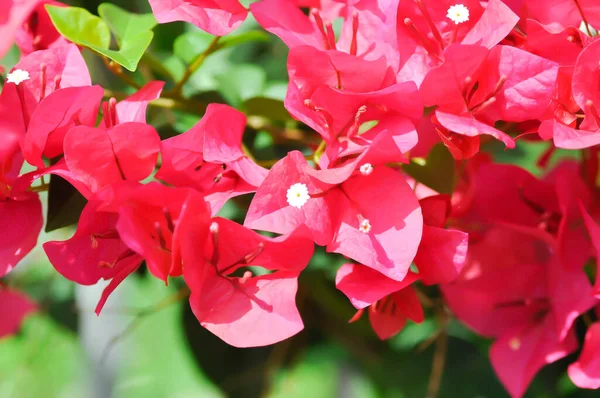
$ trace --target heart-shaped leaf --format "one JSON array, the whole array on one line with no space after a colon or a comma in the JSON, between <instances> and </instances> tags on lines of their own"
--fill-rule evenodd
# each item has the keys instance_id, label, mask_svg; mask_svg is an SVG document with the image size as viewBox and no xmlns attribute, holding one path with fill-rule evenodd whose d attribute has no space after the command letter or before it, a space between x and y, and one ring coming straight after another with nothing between
<instances>
[{"instance_id":1,"label":"heart-shaped leaf","mask_svg":"<svg viewBox=\"0 0 600 398\"><path fill-rule=\"evenodd\" d=\"M75 7L62 7L46 6L51 19L57 30L66 38L74 43L84 46L116 62L131 71L135 71L140 60L153 38L152 28L156 25L156 21L151 14L139 15L130 13L110 4L102 4L99 8L100 17L93 15L84 9ZM119 50L110 50L111 30L119 46Z\"/></svg>"}]
</instances>

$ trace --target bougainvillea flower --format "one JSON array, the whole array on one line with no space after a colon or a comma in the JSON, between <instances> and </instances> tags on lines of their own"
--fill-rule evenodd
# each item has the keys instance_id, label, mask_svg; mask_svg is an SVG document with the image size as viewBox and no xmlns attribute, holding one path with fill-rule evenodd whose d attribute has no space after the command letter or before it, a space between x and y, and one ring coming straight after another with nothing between
<instances>
[{"instance_id":1,"label":"bougainvillea flower","mask_svg":"<svg viewBox=\"0 0 600 398\"><path fill-rule=\"evenodd\" d=\"M445 61L438 67L431 70L424 80L420 89L426 106L436 106L435 119L441 126L457 134L472 136L483 134L491 135L501 140L509 147L514 147L514 141L505 133L493 127L494 122L500 120L512 122L522 122L527 120L541 118L545 113L553 95L558 73L558 64L510 46L497 46L490 51L482 47L459 45L452 45L445 52Z\"/></svg>"},{"instance_id":2,"label":"bougainvillea flower","mask_svg":"<svg viewBox=\"0 0 600 398\"><path fill-rule=\"evenodd\" d=\"M228 199L243 194L255 192L266 176L267 170L259 166L246 156L242 149L242 137L246 124L246 118L244 114L226 105L211 104L200 122L187 132L161 142L162 165L156 176L156 178L178 187L192 187L205 195L206 199L211 205L214 215Z\"/></svg>"},{"instance_id":3,"label":"bougainvillea flower","mask_svg":"<svg viewBox=\"0 0 600 398\"><path fill-rule=\"evenodd\" d=\"M177 232L181 237L177 241L184 265L184 277L191 290L190 304L201 325L228 343L237 347L249 347L273 344L292 336L304 328L295 303L298 275L312 257L314 246L305 229L301 228L286 236L267 238L226 219L216 218L212 220L210 227L206 228L206 216L197 211L201 198L191 197L184 206ZM259 267L274 272L256 276L247 267ZM241 277L235 275L236 271L244 271Z\"/></svg>"},{"instance_id":4,"label":"bougainvillea flower","mask_svg":"<svg viewBox=\"0 0 600 398\"><path fill-rule=\"evenodd\" d=\"M441 284L450 282L458 277L466 261L469 237L467 233L458 230L444 229L451 211L451 204L450 197L446 195L435 195L419 200L423 216L423 235L414 262L419 271L419 278L426 284Z\"/></svg>"},{"instance_id":5,"label":"bougainvillea flower","mask_svg":"<svg viewBox=\"0 0 600 398\"><path fill-rule=\"evenodd\" d=\"M156 18L159 23L166 23L176 21L183 21L191 23L203 30L215 36L223 36L229 33L238 27L247 17L248 10L241 5L238 0L149 0L151 7Z\"/></svg>"},{"instance_id":6,"label":"bougainvillea flower","mask_svg":"<svg viewBox=\"0 0 600 398\"><path fill-rule=\"evenodd\" d=\"M17 332L22 322L28 315L37 310L37 305L27 296L25 294L18 291L2 287L0 287L0 313L2 313L2 318L0 321L0 339L8 336Z\"/></svg>"},{"instance_id":7,"label":"bougainvillea flower","mask_svg":"<svg viewBox=\"0 0 600 398\"><path fill-rule=\"evenodd\" d=\"M200 194L189 188L172 188L156 182L140 186L128 194L121 202L118 208L119 216L116 228L122 241L132 250L144 258L150 272L156 277L168 283L168 276L174 277L181 276L182 270L181 260L178 253L174 248L176 229L181 219L181 214L183 205L190 195L202 198ZM208 220L210 215L203 198L194 210L200 216Z\"/></svg>"},{"instance_id":8,"label":"bougainvillea flower","mask_svg":"<svg viewBox=\"0 0 600 398\"><path fill-rule=\"evenodd\" d=\"M112 291L130 274L139 267L143 259L122 242L116 229L118 213L99 210L103 203L102 197L95 197L90 200L81 214L76 232L71 238L65 241L54 241L46 242L43 246L45 252L55 269L66 278L81 285L94 285L101 279L110 280L110 284L106 287L96 308L96 313L99 314Z\"/></svg>"},{"instance_id":9,"label":"bougainvillea flower","mask_svg":"<svg viewBox=\"0 0 600 398\"><path fill-rule=\"evenodd\" d=\"M290 82L284 104L291 114L317 131L329 145L340 139L351 138L359 135L361 126L366 125L372 121L377 121L376 125L367 131L374 135L384 129L399 130L405 133L415 132L414 126L419 122L423 109L417 88L412 82L396 84L381 90L363 93L346 92L326 85L319 86L309 98L304 97L294 82ZM406 120L413 124L412 128L407 132L406 125Z\"/></svg>"},{"instance_id":10,"label":"bougainvillea flower","mask_svg":"<svg viewBox=\"0 0 600 398\"><path fill-rule=\"evenodd\" d=\"M45 7L47 5L62 7L66 6L63 3L51 0L40 0L35 8L17 31L15 39L17 45L24 55L40 50L49 49L47 48L62 46L68 43L60 34L54 26Z\"/></svg>"},{"instance_id":11,"label":"bougainvillea flower","mask_svg":"<svg viewBox=\"0 0 600 398\"><path fill-rule=\"evenodd\" d=\"M598 67L598 60L600 56L600 42L596 40L585 48L583 50L577 59L573 72L572 89L574 100L585 113L585 118L579 127L584 130L600 131L600 93L595 89L600 83L600 70Z\"/></svg>"},{"instance_id":12,"label":"bougainvillea flower","mask_svg":"<svg viewBox=\"0 0 600 398\"><path fill-rule=\"evenodd\" d=\"M556 167L544 180L540 181L526 171L515 166L486 164L479 169L476 179L477 191L474 205L479 216L486 221L502 224L525 227L530 233L556 242L559 257L564 266L573 269L580 269L591 253L591 246L587 238L579 203L583 203L585 208L589 208L592 202L591 194L583 181L578 175L578 170L574 163L565 162ZM490 185L488 181L497 181Z\"/></svg>"},{"instance_id":13,"label":"bougainvillea flower","mask_svg":"<svg viewBox=\"0 0 600 398\"><path fill-rule=\"evenodd\" d=\"M438 66L445 58L444 50L452 44L479 45L488 48L492 48L508 35L519 20L518 16L500 0L492 0L487 3L487 8L483 8L479 1L471 0L461 2L463 16L451 19L450 7L457 4L451 0L422 2L421 0L412 2L401 2L398 11L398 46L401 62L401 68L398 74L398 81L413 81L419 86L432 67Z\"/></svg>"},{"instance_id":14,"label":"bougainvillea flower","mask_svg":"<svg viewBox=\"0 0 600 398\"><path fill-rule=\"evenodd\" d=\"M42 156L51 159L63 154L63 142L66 134L74 126L87 126L91 128L96 125L98 111L104 92L103 87L95 86L64 88L51 93L39 103L33 112L23 144L23 152L26 160L31 164L39 168L44 168L45 166Z\"/></svg>"},{"instance_id":15,"label":"bougainvillea flower","mask_svg":"<svg viewBox=\"0 0 600 398\"><path fill-rule=\"evenodd\" d=\"M399 61L395 43L395 32L397 0L382 2L378 1L366 0L359 2L337 2L339 7L334 6L335 2L328 2L330 7L336 8L335 12L329 12L323 15L317 10L313 10L310 16L306 16L294 2L286 0L263 0L250 5L251 12L261 26L281 39L291 48L304 45L313 47L320 50L339 50L354 56L369 60L385 59L387 66L395 72ZM339 16L345 20L338 40L337 40L330 21L322 19L326 16L332 17Z\"/></svg>"},{"instance_id":16,"label":"bougainvillea flower","mask_svg":"<svg viewBox=\"0 0 600 398\"><path fill-rule=\"evenodd\" d=\"M18 104L18 97L13 84L6 84L0 95L0 151L0 218L3 224L2 235L0 242L0 277L4 276L14 268L20 260L32 250L37 243L38 236L43 224L42 204L37 194L25 191L30 185L21 186L18 182L20 171L23 164L23 158L19 145L24 137L25 131L23 116Z\"/></svg>"},{"instance_id":17,"label":"bougainvillea flower","mask_svg":"<svg viewBox=\"0 0 600 398\"><path fill-rule=\"evenodd\" d=\"M577 361L571 364L568 369L568 373L570 378L577 387L589 389L596 389L600 388L600 367L598 362L600 359L598 355L600 351L600 323L593 323L588 329L586 333L583 349Z\"/></svg>"},{"instance_id":18,"label":"bougainvillea flower","mask_svg":"<svg viewBox=\"0 0 600 398\"><path fill-rule=\"evenodd\" d=\"M554 33L547 31L538 21L531 19L527 19L525 24L526 40L521 47L531 53L556 62L563 66L573 66L582 49L582 45L589 39L585 34L575 27L569 27L559 32Z\"/></svg>"},{"instance_id":19,"label":"bougainvillea flower","mask_svg":"<svg viewBox=\"0 0 600 398\"><path fill-rule=\"evenodd\" d=\"M315 242L320 245L326 245L328 251L343 254L396 280L402 280L406 275L416 252L422 231L422 215L414 193L401 174L369 158L367 151L356 161L340 167L323 170L312 170L300 152L292 151L273 167L251 202L244 224L251 228L287 234L300 225L307 225ZM292 200L296 194L301 201L297 202ZM305 194L296 188L304 188ZM397 241L403 241L404 245L398 245Z\"/></svg>"},{"instance_id":20,"label":"bougainvillea flower","mask_svg":"<svg viewBox=\"0 0 600 398\"><path fill-rule=\"evenodd\" d=\"M418 275L411 272L400 282L388 278L378 272L367 267L355 264L344 264L338 271L336 277L336 287L344 293L359 311L350 321L355 321L361 317L364 309L369 305L369 319L373 329L380 339L387 339L397 334L404 326L409 318L418 324L424 320L424 313L417 295L410 285L419 279Z\"/></svg>"},{"instance_id":21,"label":"bougainvillea flower","mask_svg":"<svg viewBox=\"0 0 600 398\"><path fill-rule=\"evenodd\" d=\"M588 212L584 205L580 201L579 205L580 209L583 219L586 228L594 250L594 254L596 258L596 263L600 262L600 227ZM594 286L594 294L596 298L600 298L600 275L598 272L596 275L596 280Z\"/></svg>"},{"instance_id":22,"label":"bougainvillea flower","mask_svg":"<svg viewBox=\"0 0 600 398\"><path fill-rule=\"evenodd\" d=\"M9 197L4 199L0 193L0 217L3 225L0 242L0 277L4 276L14 268L22 258L26 255L36 246L39 234L43 225L42 204L37 194L30 193L24 197L22 197L17 200Z\"/></svg>"},{"instance_id":23,"label":"bougainvillea flower","mask_svg":"<svg viewBox=\"0 0 600 398\"><path fill-rule=\"evenodd\" d=\"M583 270L566 270L552 253L552 248L546 243L536 238L508 228L494 228L486 233L483 239L470 248L469 261L458 280L441 287L450 307L457 317L481 334L498 338L491 347L490 354L492 364L501 381L513 397L521 397L537 372L540 368L561 358L574 351L578 345L572 326L575 319L594 305L590 284Z\"/></svg>"},{"instance_id":24,"label":"bougainvillea flower","mask_svg":"<svg viewBox=\"0 0 600 398\"><path fill-rule=\"evenodd\" d=\"M129 122L119 124L111 128L78 126L70 129L64 138L64 150L66 164L75 177L90 188L93 193L105 186L121 180L140 181L149 176L154 170L160 149L160 138L154 127L147 124L136 122Z\"/></svg>"},{"instance_id":25,"label":"bougainvillea flower","mask_svg":"<svg viewBox=\"0 0 600 398\"><path fill-rule=\"evenodd\" d=\"M74 44L69 44L59 47L55 47L45 50L36 51L22 58L15 66L12 71L19 70L26 71L30 77L20 85L23 87L25 100L29 114L32 114L37 104L51 93L61 88L74 87L82 87L91 85L91 78L86 64L78 47Z\"/></svg>"},{"instance_id":26,"label":"bougainvillea flower","mask_svg":"<svg viewBox=\"0 0 600 398\"><path fill-rule=\"evenodd\" d=\"M532 0L525 0L523 15L536 20L542 24L548 31L555 33L561 31L569 27L579 28L584 19L589 24L596 27L600 26L600 5L594 0L546 0L542 1Z\"/></svg>"},{"instance_id":27,"label":"bougainvillea flower","mask_svg":"<svg viewBox=\"0 0 600 398\"><path fill-rule=\"evenodd\" d=\"M13 44L16 33L21 26L26 20L34 9L43 0L8 0L4 2L0 11L0 57L3 57Z\"/></svg>"},{"instance_id":28,"label":"bougainvillea flower","mask_svg":"<svg viewBox=\"0 0 600 398\"><path fill-rule=\"evenodd\" d=\"M116 114L117 120L115 124L129 122L133 122L146 123L146 112L149 102L150 102L159 98L165 83L162 81L151 81L145 85L134 94L117 103L116 106Z\"/></svg>"}]
</instances>

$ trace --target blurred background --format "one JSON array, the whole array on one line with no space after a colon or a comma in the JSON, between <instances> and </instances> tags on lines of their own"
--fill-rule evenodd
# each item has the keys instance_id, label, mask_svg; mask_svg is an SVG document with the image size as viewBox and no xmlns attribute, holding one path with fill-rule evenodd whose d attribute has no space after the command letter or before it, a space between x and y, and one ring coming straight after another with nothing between
<instances>
[{"instance_id":1,"label":"blurred background","mask_svg":"<svg viewBox=\"0 0 600 398\"><path fill-rule=\"evenodd\" d=\"M177 296L180 280L167 286L143 272L131 276L113 293L100 318L93 311L103 286L78 287L56 274L39 246L2 282L27 292L40 304L41 312L28 318L17 335L0 340L0 398L17 397L157 397L312 397L395 397L402 398L425 397L431 379L434 356L441 334L448 344L443 373L434 377L441 382L439 397L507 397L506 393L496 378L487 358L489 341L478 337L456 321L436 319L432 309L427 309L427 320L421 324L408 323L400 335L382 343L371 330L366 316L356 323L348 324L355 311L346 298L334 288L335 272L345 259L318 249L312 262L301 277L298 304L306 326L300 334L273 347L238 349L226 345L200 326L184 300ZM193 75L183 93L202 102L224 102L253 114L266 117L277 126L291 125L301 130L283 108L287 79L286 65L287 49L276 37L258 34L255 40L216 53ZM207 47L211 37L188 24L174 23L156 27L154 41L133 78L140 82L152 79L180 79L190 61ZM50 195L48 232L42 234L39 242L68 239L74 231L74 226L62 227L76 221L83 202L71 191L55 189ZM597 393L577 391L564 372L572 356L543 369L532 385L526 397L593 397ZM520 141L516 150L505 152L496 143L485 147L498 161L518 164L539 175L543 172L535 163L547 147L544 143ZM150 107L148 119L164 138L186 131L199 120L200 115ZM260 159L277 159L294 147L289 142L279 143L260 126L249 130L245 139ZM99 57L84 50L94 82L119 93L133 92L107 70ZM221 215L242 222L249 196L226 205ZM121 0L110 2L132 12L146 13L151 11L146 0ZM62 0L70 5L83 7L95 14L100 0ZM15 48L0 62L8 70L18 61L19 51ZM236 33L260 29L251 16ZM426 293L435 300L439 293L432 289Z\"/></svg>"}]
</instances>

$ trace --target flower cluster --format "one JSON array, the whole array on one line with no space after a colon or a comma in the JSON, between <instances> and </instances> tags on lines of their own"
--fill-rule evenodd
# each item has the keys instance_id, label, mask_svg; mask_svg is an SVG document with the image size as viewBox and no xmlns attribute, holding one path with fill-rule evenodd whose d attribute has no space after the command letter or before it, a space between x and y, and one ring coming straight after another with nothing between
<instances>
[{"instance_id":1,"label":"flower cluster","mask_svg":"<svg viewBox=\"0 0 600 398\"><path fill-rule=\"evenodd\" d=\"M247 116L225 104L209 104L197 124L183 134L164 139L146 120L146 107L161 96L165 82L151 81L120 102L93 83L79 46L66 39L53 26L45 5L65 6L48 0L12 1L5 18L0 14L0 55L15 41L23 56L6 76L0 98L0 217L4 231L0 243L0 277L7 275L37 243L43 220L38 181L51 174L67 181L88 200L72 238L43 243L44 250L55 269L67 279L86 286L109 280L95 311L99 314L109 296L125 278L142 266L162 281L182 277L191 292L190 305L200 324L231 345L245 347L274 344L304 329L296 303L298 278L312 257L315 244L348 260L337 272L335 283L357 310L355 321L367 310L372 329L383 340L398 334L409 319L420 323L424 318L422 286L438 285L447 308L474 331L494 339L489 355L494 369L511 396L520 398L539 369L580 349L574 323L582 316L590 322L580 358L569 367L570 379L581 388L600 388L600 323L592 323L600 294L600 281L594 259L600 258L600 218L597 183L600 134L600 42L593 27L600 27L600 8L595 0L511 1L345 0L258 0L247 10L237 1L148 0L158 22L187 21L216 36L228 35L246 19L249 11L265 30L279 37L289 48L288 63L289 83L284 103L287 112L321 137L321 145L299 147L264 168L243 145ZM541 179L514 165L498 164L480 148L497 139L510 151L520 140L545 141L548 149L539 161L547 170ZM432 153L435 146L451 153L454 185L448 193L408 170ZM0 308L10 307L8 321L0 323L0 336L15 329L19 317L35 308L32 303L11 291L0 290ZM243 225L217 215L227 201L253 193ZM555 162L557 149L579 150L580 159ZM430 174L448 175L432 158L423 166ZM342 18L342 29L335 33L332 21ZM21 172L25 162L36 170Z\"/></svg>"}]
</instances>

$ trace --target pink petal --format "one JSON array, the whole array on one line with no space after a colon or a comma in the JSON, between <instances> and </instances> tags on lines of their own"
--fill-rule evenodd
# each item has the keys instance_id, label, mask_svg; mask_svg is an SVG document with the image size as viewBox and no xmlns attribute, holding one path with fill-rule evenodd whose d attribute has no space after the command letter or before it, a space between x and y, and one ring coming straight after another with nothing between
<instances>
[{"instance_id":1,"label":"pink petal","mask_svg":"<svg viewBox=\"0 0 600 398\"><path fill-rule=\"evenodd\" d=\"M594 323L589 328L586 334L583 349L577 361L571 364L568 369L568 373L570 378L577 387L589 389L600 389L600 323Z\"/></svg>"},{"instance_id":2,"label":"pink petal","mask_svg":"<svg viewBox=\"0 0 600 398\"><path fill-rule=\"evenodd\" d=\"M77 125L92 126L96 124L98 109L104 93L103 87L97 86L87 87L73 87L62 89L52 93L39 103L31 117L23 147L25 158L29 163L40 168L45 167L42 157L43 154L50 158L61 155L63 151L63 140L69 129Z\"/></svg>"},{"instance_id":3,"label":"pink petal","mask_svg":"<svg viewBox=\"0 0 600 398\"><path fill-rule=\"evenodd\" d=\"M490 0L487 4L487 6L481 17L462 40L462 44L477 44L490 49L504 39L513 29L519 20L519 16L514 13L511 9L500 0Z\"/></svg>"},{"instance_id":4,"label":"pink petal","mask_svg":"<svg viewBox=\"0 0 600 398\"><path fill-rule=\"evenodd\" d=\"M418 279L418 275L414 273L408 273L406 277L400 282L391 279L376 271L364 266L350 263L342 265L338 271L336 277L336 287L348 297L355 308L360 309L365 308L388 295L394 292L402 289L408 286Z\"/></svg>"},{"instance_id":5,"label":"pink petal","mask_svg":"<svg viewBox=\"0 0 600 398\"><path fill-rule=\"evenodd\" d=\"M425 284L437 284L448 283L457 278L465 264L466 260L469 238L467 233L456 230L449 230L423 225L423 234L419 248L414 260L419 270L419 275Z\"/></svg>"},{"instance_id":6,"label":"pink petal","mask_svg":"<svg viewBox=\"0 0 600 398\"><path fill-rule=\"evenodd\" d=\"M2 288L0 291L0 313L2 313L2 317L0 321L0 339L15 333L18 331L23 319L31 313L37 310L37 305L28 297L23 293L13 290Z\"/></svg>"},{"instance_id":7,"label":"pink petal","mask_svg":"<svg viewBox=\"0 0 600 398\"><path fill-rule=\"evenodd\" d=\"M117 103L116 107L119 123L132 122L146 123L146 110L150 102L159 98L165 83L161 81L151 81L134 94Z\"/></svg>"},{"instance_id":8,"label":"pink petal","mask_svg":"<svg viewBox=\"0 0 600 398\"><path fill-rule=\"evenodd\" d=\"M442 126L453 132L467 136L472 137L480 135L490 135L504 143L507 148L515 148L515 141L507 134L485 123L478 121L471 115L460 116L436 110L435 114L437 119Z\"/></svg>"},{"instance_id":9,"label":"pink petal","mask_svg":"<svg viewBox=\"0 0 600 398\"><path fill-rule=\"evenodd\" d=\"M307 45L318 48L322 48L323 44L322 38L315 25L304 15L300 9L287 0L264 0L250 4L250 9L253 15L261 26L266 30L278 36L287 46L291 48L302 45Z\"/></svg>"},{"instance_id":10,"label":"pink petal","mask_svg":"<svg viewBox=\"0 0 600 398\"><path fill-rule=\"evenodd\" d=\"M384 167L376 167L370 176L358 176L345 182L342 187L344 195L336 205L342 212L342 218L332 242L327 245L327 251L342 254L381 273L390 278L399 281L405 277L416 254L421 237L423 225L421 210L416 196L401 174L391 169ZM373 229L368 233L364 233L359 230L360 216L369 221ZM397 242L404 242L400 246Z\"/></svg>"},{"instance_id":11,"label":"pink petal","mask_svg":"<svg viewBox=\"0 0 600 398\"><path fill-rule=\"evenodd\" d=\"M490 350L490 360L500 380L513 398L519 398L523 396L527 388L537 372L545 365L556 361L566 356L577 348L577 342L574 334L570 333L565 340L559 340L558 336L551 326L549 316L544 322L525 328L517 329L512 333L508 333L493 344Z\"/></svg>"},{"instance_id":12,"label":"pink petal","mask_svg":"<svg viewBox=\"0 0 600 398\"><path fill-rule=\"evenodd\" d=\"M67 165L73 174L90 188L92 192L97 192L102 187L121 180L139 181L149 176L154 169L160 148L160 139L155 129L149 125L140 123L131 122L118 125L108 130L81 126L72 129L66 134L64 142L65 158Z\"/></svg>"},{"instance_id":13,"label":"pink petal","mask_svg":"<svg viewBox=\"0 0 600 398\"><path fill-rule=\"evenodd\" d=\"M24 256L28 254L37 244L38 237L44 222L42 211L42 205L37 195L32 195L25 200L0 200L0 218L2 221L2 232L0 240L0 277L4 276L12 270Z\"/></svg>"},{"instance_id":14,"label":"pink petal","mask_svg":"<svg viewBox=\"0 0 600 398\"><path fill-rule=\"evenodd\" d=\"M269 345L282 341L300 332L303 328L303 323L296 307L295 299L297 288L297 273L281 272L255 277L242 282L221 277L215 277L211 282L211 289L199 291L193 289L190 299L190 304L195 315L203 326L227 343L236 347L253 347ZM193 280L186 277L186 282L193 285Z\"/></svg>"},{"instance_id":15,"label":"pink petal","mask_svg":"<svg viewBox=\"0 0 600 398\"><path fill-rule=\"evenodd\" d=\"M183 21L191 23L197 26L201 29L215 36L223 36L229 33L238 27L246 18L248 11L240 4L238 0L150 0L150 4L156 18L159 23L166 23L176 21Z\"/></svg>"}]
</instances>

